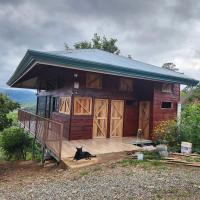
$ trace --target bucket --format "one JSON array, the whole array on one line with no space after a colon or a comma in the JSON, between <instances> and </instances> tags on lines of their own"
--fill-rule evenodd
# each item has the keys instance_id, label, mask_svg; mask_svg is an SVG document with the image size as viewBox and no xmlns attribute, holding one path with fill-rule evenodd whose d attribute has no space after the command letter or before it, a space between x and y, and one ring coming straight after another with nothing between
<instances>
[{"instance_id":1,"label":"bucket","mask_svg":"<svg viewBox=\"0 0 200 200\"><path fill-rule=\"evenodd\" d=\"M186 142L182 142L181 145L181 153L185 154L189 154L192 153L192 143Z\"/></svg>"},{"instance_id":2,"label":"bucket","mask_svg":"<svg viewBox=\"0 0 200 200\"><path fill-rule=\"evenodd\" d=\"M144 158L144 154L139 152L135 155L137 155L137 160L143 160Z\"/></svg>"}]
</instances>

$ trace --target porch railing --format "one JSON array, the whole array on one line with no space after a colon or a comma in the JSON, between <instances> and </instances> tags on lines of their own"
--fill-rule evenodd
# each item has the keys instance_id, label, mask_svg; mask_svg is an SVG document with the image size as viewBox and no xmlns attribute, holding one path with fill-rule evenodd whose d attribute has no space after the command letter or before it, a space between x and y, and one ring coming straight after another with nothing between
<instances>
[{"instance_id":1,"label":"porch railing","mask_svg":"<svg viewBox=\"0 0 200 200\"><path fill-rule=\"evenodd\" d=\"M24 110L18 110L18 120L23 128L24 128L34 136L42 145L46 147L60 160L61 158L62 143L63 131L63 124L46 118L39 116Z\"/></svg>"}]
</instances>

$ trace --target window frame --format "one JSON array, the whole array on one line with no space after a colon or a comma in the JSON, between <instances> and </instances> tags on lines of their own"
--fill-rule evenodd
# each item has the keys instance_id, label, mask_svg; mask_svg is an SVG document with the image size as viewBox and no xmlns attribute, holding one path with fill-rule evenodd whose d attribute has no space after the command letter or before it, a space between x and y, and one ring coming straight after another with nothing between
<instances>
[{"instance_id":1,"label":"window frame","mask_svg":"<svg viewBox=\"0 0 200 200\"><path fill-rule=\"evenodd\" d=\"M71 111L71 97L67 96L61 96L60 98L59 96L59 101L58 112L66 115L70 115ZM64 111L61 111L60 107L61 105L61 99L66 99L62 101L65 101L64 105L65 104L64 106L64 108L65 106ZM69 101L68 110L68 112L66 112L66 101Z\"/></svg>"},{"instance_id":2,"label":"window frame","mask_svg":"<svg viewBox=\"0 0 200 200\"><path fill-rule=\"evenodd\" d=\"M173 84L171 83L163 83L161 87L161 91L164 93L169 93L169 94L173 93ZM166 90L165 91L164 86L171 86L171 90L169 91L170 90Z\"/></svg>"},{"instance_id":3,"label":"window frame","mask_svg":"<svg viewBox=\"0 0 200 200\"><path fill-rule=\"evenodd\" d=\"M120 76L119 85L119 91L128 92L133 92L133 80L129 78L121 77ZM131 83L131 89L129 89L127 90L128 89L124 90L126 89L122 89L121 84L123 83L124 85L124 81L130 81Z\"/></svg>"},{"instance_id":4,"label":"window frame","mask_svg":"<svg viewBox=\"0 0 200 200\"><path fill-rule=\"evenodd\" d=\"M88 72L86 73L86 80L85 80L86 82L85 82L86 88L90 88L90 89L102 89L102 85L104 84L102 82L103 82L103 75L102 74L94 73L93 72ZM100 81L100 85L98 87L90 86L89 83L91 84L91 82L95 81L95 79L97 79L97 80L100 79L99 81ZM89 78L88 78L89 76L96 76L96 78L94 78L94 80L91 81L90 79L90 82L89 82Z\"/></svg>"},{"instance_id":5,"label":"window frame","mask_svg":"<svg viewBox=\"0 0 200 200\"><path fill-rule=\"evenodd\" d=\"M75 116L79 116L83 115L84 116L88 116L92 115L92 109L93 101L92 97L78 96L74 96L73 103L73 115ZM88 113L80 113L76 111L76 107L75 107L77 100L75 99L89 99L90 100L89 111ZM79 104L81 107L80 103Z\"/></svg>"},{"instance_id":6,"label":"window frame","mask_svg":"<svg viewBox=\"0 0 200 200\"><path fill-rule=\"evenodd\" d=\"M170 110L168 109L173 109L173 102L171 101L161 101L161 109L165 109ZM171 107L169 108L163 108L162 105L164 103L171 103Z\"/></svg>"}]
</instances>

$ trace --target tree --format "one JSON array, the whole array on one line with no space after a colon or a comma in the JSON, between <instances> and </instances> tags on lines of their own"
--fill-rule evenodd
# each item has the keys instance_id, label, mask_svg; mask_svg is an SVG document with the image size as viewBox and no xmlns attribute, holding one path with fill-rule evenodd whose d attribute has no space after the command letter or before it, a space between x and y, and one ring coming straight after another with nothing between
<instances>
[{"instance_id":1,"label":"tree","mask_svg":"<svg viewBox=\"0 0 200 200\"><path fill-rule=\"evenodd\" d=\"M75 43L74 46L75 49L99 49L112 53L119 55L120 51L116 44L117 40L112 38L108 39L107 39L104 35L102 39L96 32L91 40L92 41L83 41ZM65 42L65 49L69 50L69 47Z\"/></svg>"},{"instance_id":2,"label":"tree","mask_svg":"<svg viewBox=\"0 0 200 200\"><path fill-rule=\"evenodd\" d=\"M181 92L182 103L183 102L185 104L191 103L200 102L200 84L197 85L192 87L193 86L188 86L184 88Z\"/></svg>"},{"instance_id":3,"label":"tree","mask_svg":"<svg viewBox=\"0 0 200 200\"><path fill-rule=\"evenodd\" d=\"M3 129L8 127L12 125L12 119L8 118L8 113L20 107L18 103L14 102L11 100L6 96L0 93L0 131L3 131Z\"/></svg>"},{"instance_id":4,"label":"tree","mask_svg":"<svg viewBox=\"0 0 200 200\"><path fill-rule=\"evenodd\" d=\"M193 151L197 151L200 152L200 113L200 103L195 103L191 104L185 105L182 111L181 118L180 129L181 137L181 141L191 142L193 147Z\"/></svg>"},{"instance_id":5,"label":"tree","mask_svg":"<svg viewBox=\"0 0 200 200\"><path fill-rule=\"evenodd\" d=\"M164 63L162 67L163 68L168 69L174 71L179 71L179 70L174 63L168 62L169 63Z\"/></svg>"}]
</instances>

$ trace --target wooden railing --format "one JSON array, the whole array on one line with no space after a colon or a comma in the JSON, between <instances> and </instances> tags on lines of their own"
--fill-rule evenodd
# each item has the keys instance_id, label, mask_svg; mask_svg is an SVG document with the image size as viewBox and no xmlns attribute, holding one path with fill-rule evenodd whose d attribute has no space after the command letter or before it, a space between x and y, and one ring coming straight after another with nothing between
<instances>
[{"instance_id":1,"label":"wooden railing","mask_svg":"<svg viewBox=\"0 0 200 200\"><path fill-rule=\"evenodd\" d=\"M43 146L48 148L60 161L61 158L62 145L63 129L63 124L34 114L24 110L18 110L18 120L23 128L24 128L34 136Z\"/></svg>"}]
</instances>

